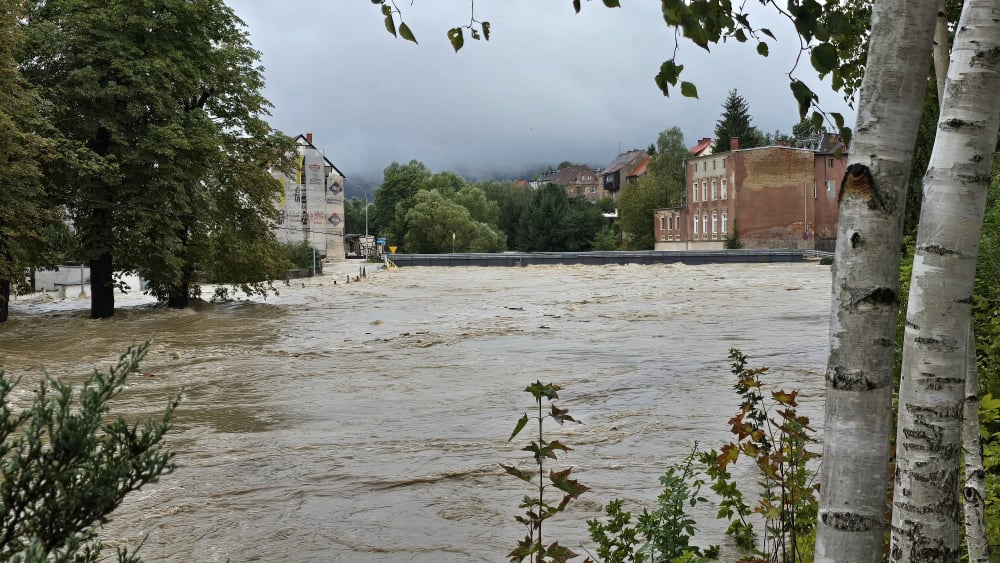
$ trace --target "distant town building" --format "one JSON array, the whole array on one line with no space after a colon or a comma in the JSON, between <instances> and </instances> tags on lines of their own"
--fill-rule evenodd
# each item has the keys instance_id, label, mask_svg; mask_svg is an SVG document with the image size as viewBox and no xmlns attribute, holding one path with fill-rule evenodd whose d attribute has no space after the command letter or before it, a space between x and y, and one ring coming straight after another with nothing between
<instances>
[{"instance_id":1,"label":"distant town building","mask_svg":"<svg viewBox=\"0 0 1000 563\"><path fill-rule=\"evenodd\" d=\"M600 169L595 170L585 165L574 165L544 173L538 180L539 185L548 183L561 185L565 187L569 197L583 197L593 203L598 199L607 196L601 182Z\"/></svg>"},{"instance_id":2,"label":"distant town building","mask_svg":"<svg viewBox=\"0 0 1000 563\"><path fill-rule=\"evenodd\" d=\"M344 232L344 189L346 178L328 158L313 144L312 133L296 136L297 152L297 167L293 177L274 170L271 174L285 187L277 203L279 217L275 229L278 241L296 243L306 241L324 258L330 260L340 260L345 258Z\"/></svg>"},{"instance_id":3,"label":"distant town building","mask_svg":"<svg viewBox=\"0 0 1000 563\"><path fill-rule=\"evenodd\" d=\"M714 147L714 142L712 138L701 138L695 146L690 149L690 151L695 157L702 156L706 156L712 154Z\"/></svg>"},{"instance_id":4,"label":"distant town building","mask_svg":"<svg viewBox=\"0 0 1000 563\"><path fill-rule=\"evenodd\" d=\"M605 192L612 198L616 198L624 186L646 173L646 166L650 159L650 155L644 150L638 149L619 154L602 172L602 181Z\"/></svg>"},{"instance_id":5,"label":"distant town building","mask_svg":"<svg viewBox=\"0 0 1000 563\"><path fill-rule=\"evenodd\" d=\"M745 248L789 248L833 250L836 242L839 188L847 163L847 149L836 135L823 132L811 138L797 141L780 141L774 146L739 149L738 139L731 139L731 151L718 154L705 152L686 161L686 206L654 210L655 250L682 250L723 249L727 238L736 235Z\"/></svg>"}]
</instances>

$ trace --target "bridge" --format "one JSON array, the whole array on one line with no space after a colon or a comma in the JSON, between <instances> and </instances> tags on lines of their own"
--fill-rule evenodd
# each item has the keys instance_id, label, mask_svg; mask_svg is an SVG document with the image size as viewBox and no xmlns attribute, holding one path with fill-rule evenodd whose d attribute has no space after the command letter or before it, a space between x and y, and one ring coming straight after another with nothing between
<instances>
[{"instance_id":1,"label":"bridge","mask_svg":"<svg viewBox=\"0 0 1000 563\"><path fill-rule=\"evenodd\" d=\"M688 264L741 263L797 262L820 260L833 257L833 253L811 250L789 249L755 250L741 249L737 250L674 251L605 251L583 252L550 252L528 253L518 252L486 253L420 254L391 254L386 257L397 266L521 266L555 264L567 265L574 264L596 265L615 264L645 264L679 263Z\"/></svg>"}]
</instances>

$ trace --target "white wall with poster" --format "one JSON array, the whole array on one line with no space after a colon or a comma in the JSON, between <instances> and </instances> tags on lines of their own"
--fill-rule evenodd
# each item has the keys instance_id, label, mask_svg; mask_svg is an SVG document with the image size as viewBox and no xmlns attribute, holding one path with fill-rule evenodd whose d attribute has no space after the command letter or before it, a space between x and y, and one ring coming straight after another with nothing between
<instances>
[{"instance_id":1,"label":"white wall with poster","mask_svg":"<svg viewBox=\"0 0 1000 563\"><path fill-rule=\"evenodd\" d=\"M284 195L278 199L279 218L275 229L278 241L296 243L307 240L326 260L341 260L345 258L344 235L344 187L346 178L334 164L312 142L312 133L296 136L297 152L295 176L290 177L276 171L271 173L284 187Z\"/></svg>"}]
</instances>

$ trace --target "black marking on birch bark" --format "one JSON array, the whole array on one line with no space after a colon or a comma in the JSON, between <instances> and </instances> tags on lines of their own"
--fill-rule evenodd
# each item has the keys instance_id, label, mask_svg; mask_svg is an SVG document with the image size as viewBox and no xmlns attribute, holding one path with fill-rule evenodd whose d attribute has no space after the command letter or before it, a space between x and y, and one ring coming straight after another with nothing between
<instances>
[{"instance_id":1,"label":"black marking on birch bark","mask_svg":"<svg viewBox=\"0 0 1000 563\"><path fill-rule=\"evenodd\" d=\"M862 164L856 163L849 166L846 170L838 196L838 205L845 197L856 196L868 205L869 209L886 209L884 196L875 182L868 167Z\"/></svg>"},{"instance_id":2,"label":"black marking on birch bark","mask_svg":"<svg viewBox=\"0 0 1000 563\"><path fill-rule=\"evenodd\" d=\"M866 304L875 306L882 305L894 306L897 305L897 299L895 291L885 287L877 287L868 292L868 293L853 301L852 305L856 307L862 304Z\"/></svg>"},{"instance_id":3,"label":"black marking on birch bark","mask_svg":"<svg viewBox=\"0 0 1000 563\"><path fill-rule=\"evenodd\" d=\"M894 347L895 343L892 339L880 338L874 341L875 344L880 346L887 347Z\"/></svg>"},{"instance_id":4,"label":"black marking on birch bark","mask_svg":"<svg viewBox=\"0 0 1000 563\"><path fill-rule=\"evenodd\" d=\"M970 122L956 118L952 118L942 122L942 125L951 128L958 130L965 126L971 125L971 122Z\"/></svg>"},{"instance_id":5,"label":"black marking on birch bark","mask_svg":"<svg viewBox=\"0 0 1000 563\"><path fill-rule=\"evenodd\" d=\"M882 523L883 518L874 516L848 512L824 512L821 516L822 521L828 526L839 531L854 532L867 531L880 528Z\"/></svg>"},{"instance_id":6,"label":"black marking on birch bark","mask_svg":"<svg viewBox=\"0 0 1000 563\"><path fill-rule=\"evenodd\" d=\"M928 337L915 337L914 342L928 348L948 352L952 352L958 348L955 340L950 338L946 340Z\"/></svg>"},{"instance_id":7,"label":"black marking on birch bark","mask_svg":"<svg viewBox=\"0 0 1000 563\"><path fill-rule=\"evenodd\" d=\"M852 248L856 248L864 242L862 237L859 232L854 232L850 238L851 246Z\"/></svg>"},{"instance_id":8,"label":"black marking on birch bark","mask_svg":"<svg viewBox=\"0 0 1000 563\"><path fill-rule=\"evenodd\" d=\"M1000 56L1000 48L993 48L976 52L970 60L970 65L982 64L984 66L994 65Z\"/></svg>"},{"instance_id":9,"label":"black marking on birch bark","mask_svg":"<svg viewBox=\"0 0 1000 563\"><path fill-rule=\"evenodd\" d=\"M875 389L880 387L877 383L868 378L864 371L860 370L849 371L843 367L839 366L832 370L831 384L834 389L848 391L863 391Z\"/></svg>"},{"instance_id":10,"label":"black marking on birch bark","mask_svg":"<svg viewBox=\"0 0 1000 563\"><path fill-rule=\"evenodd\" d=\"M960 385L964 386L965 382L964 378L938 376L932 373L921 372L919 381L928 389L937 391L942 389L947 385Z\"/></svg>"},{"instance_id":11,"label":"black marking on birch bark","mask_svg":"<svg viewBox=\"0 0 1000 563\"><path fill-rule=\"evenodd\" d=\"M908 320L905 321L905 326L909 328L911 328L915 330L920 330L920 326Z\"/></svg>"},{"instance_id":12,"label":"black marking on birch bark","mask_svg":"<svg viewBox=\"0 0 1000 563\"><path fill-rule=\"evenodd\" d=\"M939 245L927 245L920 248L925 252L942 256L951 255L955 255L959 254L957 251L943 247Z\"/></svg>"}]
</instances>

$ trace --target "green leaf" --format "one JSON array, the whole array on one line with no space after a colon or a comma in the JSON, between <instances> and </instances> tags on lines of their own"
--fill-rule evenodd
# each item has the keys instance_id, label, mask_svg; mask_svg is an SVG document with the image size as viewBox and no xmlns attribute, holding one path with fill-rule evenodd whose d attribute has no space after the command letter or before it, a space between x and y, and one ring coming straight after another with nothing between
<instances>
[{"instance_id":1,"label":"green leaf","mask_svg":"<svg viewBox=\"0 0 1000 563\"><path fill-rule=\"evenodd\" d=\"M681 92L684 97L694 98L698 98L698 93L695 84L690 82L682 81L681 84Z\"/></svg>"},{"instance_id":2,"label":"green leaf","mask_svg":"<svg viewBox=\"0 0 1000 563\"><path fill-rule=\"evenodd\" d=\"M483 21L481 25L482 27L483 35L485 40L489 41L490 37L490 22L486 21Z\"/></svg>"},{"instance_id":3,"label":"green leaf","mask_svg":"<svg viewBox=\"0 0 1000 563\"><path fill-rule=\"evenodd\" d=\"M690 13L683 13L681 20L681 28L684 36L689 38L692 42L708 51L708 37L706 32L697 17Z\"/></svg>"},{"instance_id":4,"label":"green leaf","mask_svg":"<svg viewBox=\"0 0 1000 563\"><path fill-rule=\"evenodd\" d=\"M580 422L575 420L572 416L568 415L568 409L562 409L552 403L551 408L551 418L561 425L566 421L573 422Z\"/></svg>"},{"instance_id":5,"label":"green leaf","mask_svg":"<svg viewBox=\"0 0 1000 563\"><path fill-rule=\"evenodd\" d=\"M733 34L737 41L743 43L747 41L747 37L746 34L743 29L737 29Z\"/></svg>"},{"instance_id":6,"label":"green leaf","mask_svg":"<svg viewBox=\"0 0 1000 563\"><path fill-rule=\"evenodd\" d=\"M619 0L603 0L604 5L609 8L613 8L620 7L620 3Z\"/></svg>"},{"instance_id":7,"label":"green leaf","mask_svg":"<svg viewBox=\"0 0 1000 563\"><path fill-rule=\"evenodd\" d=\"M656 83L665 96L669 96L669 87L675 85L680 74L683 69L683 65L677 65L673 58L662 63L660 71L655 78Z\"/></svg>"},{"instance_id":8,"label":"green leaf","mask_svg":"<svg viewBox=\"0 0 1000 563\"><path fill-rule=\"evenodd\" d=\"M844 119L841 113L831 112L831 115L838 129L844 129Z\"/></svg>"},{"instance_id":9,"label":"green leaf","mask_svg":"<svg viewBox=\"0 0 1000 563\"><path fill-rule=\"evenodd\" d=\"M449 30L447 33L448 38L453 48L456 53L463 47L464 43L464 39L462 30L460 27L456 27Z\"/></svg>"},{"instance_id":10,"label":"green leaf","mask_svg":"<svg viewBox=\"0 0 1000 563\"><path fill-rule=\"evenodd\" d=\"M386 16L391 16L392 11L390 6L383 4L381 10L383 15Z\"/></svg>"},{"instance_id":11,"label":"green leaf","mask_svg":"<svg viewBox=\"0 0 1000 563\"><path fill-rule=\"evenodd\" d=\"M794 80L789 84L793 94L799 105L799 118L804 119L812 102L813 94L810 88L799 80Z\"/></svg>"},{"instance_id":12,"label":"green leaf","mask_svg":"<svg viewBox=\"0 0 1000 563\"><path fill-rule=\"evenodd\" d=\"M568 495L573 498L577 498L581 494L582 494L590 489L578 481L574 479L569 478L572 468L570 468L560 471L551 471L549 477L554 486Z\"/></svg>"},{"instance_id":13,"label":"green leaf","mask_svg":"<svg viewBox=\"0 0 1000 563\"><path fill-rule=\"evenodd\" d=\"M762 56L767 57L769 53L769 49L767 44L763 42L759 42L757 48L757 52Z\"/></svg>"},{"instance_id":14,"label":"green leaf","mask_svg":"<svg viewBox=\"0 0 1000 563\"><path fill-rule=\"evenodd\" d=\"M391 13L385 17L385 26L388 32L395 37L397 36L396 29Z\"/></svg>"},{"instance_id":15,"label":"green leaf","mask_svg":"<svg viewBox=\"0 0 1000 563\"><path fill-rule=\"evenodd\" d=\"M547 548L545 554L550 558L553 563L564 563L578 555L571 550L558 544L556 541Z\"/></svg>"},{"instance_id":16,"label":"green leaf","mask_svg":"<svg viewBox=\"0 0 1000 563\"><path fill-rule=\"evenodd\" d=\"M573 5L575 12L575 13L579 13L581 9L581 4L580 0L573 0Z\"/></svg>"},{"instance_id":17,"label":"green leaf","mask_svg":"<svg viewBox=\"0 0 1000 563\"><path fill-rule=\"evenodd\" d=\"M507 441L509 442L523 429L529 420L528 414L524 414L517 422L515 428Z\"/></svg>"},{"instance_id":18,"label":"green leaf","mask_svg":"<svg viewBox=\"0 0 1000 563\"><path fill-rule=\"evenodd\" d=\"M514 476L522 480L527 482L531 482L534 473L525 472L513 466L502 464L500 464L504 469L506 473Z\"/></svg>"},{"instance_id":19,"label":"green leaf","mask_svg":"<svg viewBox=\"0 0 1000 563\"><path fill-rule=\"evenodd\" d=\"M811 121L814 128L818 130L822 128L823 122L823 116L818 111L814 111L811 117Z\"/></svg>"},{"instance_id":20,"label":"green leaf","mask_svg":"<svg viewBox=\"0 0 1000 563\"><path fill-rule=\"evenodd\" d=\"M418 44L411 30L405 22L401 22L399 29L400 36L404 39Z\"/></svg>"},{"instance_id":21,"label":"green leaf","mask_svg":"<svg viewBox=\"0 0 1000 563\"><path fill-rule=\"evenodd\" d=\"M766 28L760 28L759 31L760 32L766 35L772 39L772 40L776 40L776 38L770 30Z\"/></svg>"},{"instance_id":22,"label":"green leaf","mask_svg":"<svg viewBox=\"0 0 1000 563\"><path fill-rule=\"evenodd\" d=\"M839 59L836 47L829 43L822 43L813 48L810 59L814 68L822 74L828 73L837 68Z\"/></svg>"}]
</instances>

